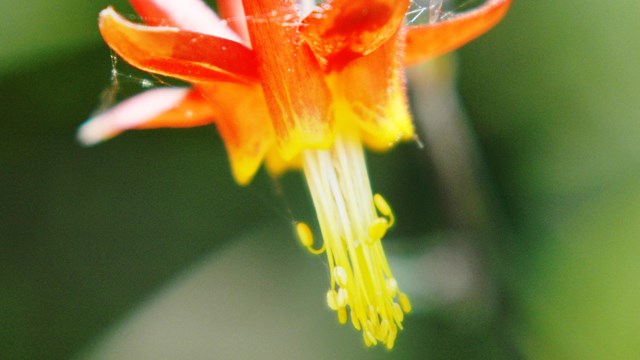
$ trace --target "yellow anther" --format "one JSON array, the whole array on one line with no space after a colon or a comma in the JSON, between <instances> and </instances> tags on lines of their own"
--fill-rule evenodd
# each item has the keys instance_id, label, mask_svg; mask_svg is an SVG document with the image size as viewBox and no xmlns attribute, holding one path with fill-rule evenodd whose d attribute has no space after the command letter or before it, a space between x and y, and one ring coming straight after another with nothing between
<instances>
[{"instance_id":1,"label":"yellow anther","mask_svg":"<svg viewBox=\"0 0 640 360\"><path fill-rule=\"evenodd\" d=\"M351 317L351 321L354 328L359 331L361 328L360 324L356 316L353 315L355 315L352 311Z\"/></svg>"},{"instance_id":2,"label":"yellow anther","mask_svg":"<svg viewBox=\"0 0 640 360\"><path fill-rule=\"evenodd\" d=\"M393 306L393 315L395 320L399 323L400 323L403 321L404 317L404 313L401 307L398 303L394 303Z\"/></svg>"},{"instance_id":3,"label":"yellow anther","mask_svg":"<svg viewBox=\"0 0 640 360\"><path fill-rule=\"evenodd\" d=\"M395 344L395 337L391 340L392 339L387 339L387 341L385 345L388 350L394 349L393 348Z\"/></svg>"},{"instance_id":4,"label":"yellow anther","mask_svg":"<svg viewBox=\"0 0 640 360\"><path fill-rule=\"evenodd\" d=\"M327 297L327 303L330 309L335 310L333 311L338 310L339 306L338 305L338 295L335 290L332 289L327 292L326 299Z\"/></svg>"},{"instance_id":5,"label":"yellow anther","mask_svg":"<svg viewBox=\"0 0 640 360\"><path fill-rule=\"evenodd\" d=\"M370 244L374 243L379 240L383 238L387 231L389 227L389 222L386 218L382 217L376 217L370 225L368 230L369 240Z\"/></svg>"},{"instance_id":6,"label":"yellow anther","mask_svg":"<svg viewBox=\"0 0 640 360\"><path fill-rule=\"evenodd\" d=\"M387 319L383 319L385 320L382 320L379 327L378 328L377 338L382 341L384 341L387 337L389 330L389 323Z\"/></svg>"},{"instance_id":7,"label":"yellow anther","mask_svg":"<svg viewBox=\"0 0 640 360\"><path fill-rule=\"evenodd\" d=\"M365 342L368 346L372 346L377 344L377 340L374 334L374 328L370 321L368 319L365 327L363 337L364 335Z\"/></svg>"},{"instance_id":8,"label":"yellow anther","mask_svg":"<svg viewBox=\"0 0 640 360\"><path fill-rule=\"evenodd\" d=\"M343 307L338 309L338 320L340 324L346 324L348 315L345 307Z\"/></svg>"},{"instance_id":9,"label":"yellow anther","mask_svg":"<svg viewBox=\"0 0 640 360\"><path fill-rule=\"evenodd\" d=\"M395 221L395 218L391 209L387 201L379 194L375 194L373 198L374 205L379 213L384 216L389 218L387 229L393 225Z\"/></svg>"},{"instance_id":10,"label":"yellow anther","mask_svg":"<svg viewBox=\"0 0 640 360\"><path fill-rule=\"evenodd\" d=\"M363 332L363 336L365 343L365 344L367 347L371 347L375 344L370 340L371 338L368 334L366 330Z\"/></svg>"},{"instance_id":11,"label":"yellow anther","mask_svg":"<svg viewBox=\"0 0 640 360\"><path fill-rule=\"evenodd\" d=\"M344 307L347 305L348 300L348 296L347 292L344 288L340 288L338 291L336 301L337 305L339 308Z\"/></svg>"},{"instance_id":12,"label":"yellow anther","mask_svg":"<svg viewBox=\"0 0 640 360\"><path fill-rule=\"evenodd\" d=\"M348 277L346 272L344 268L340 266L336 266L333 270L333 274L334 276L336 281L340 287L346 287Z\"/></svg>"},{"instance_id":13,"label":"yellow anther","mask_svg":"<svg viewBox=\"0 0 640 360\"><path fill-rule=\"evenodd\" d=\"M395 341L397 337L397 329L394 327L390 327L386 342L386 344L385 344L388 349L392 349L394 345Z\"/></svg>"},{"instance_id":14,"label":"yellow anther","mask_svg":"<svg viewBox=\"0 0 640 360\"><path fill-rule=\"evenodd\" d=\"M373 200L377 210L384 216L390 216L392 212L390 207L386 200L379 194L375 194L373 198Z\"/></svg>"},{"instance_id":15,"label":"yellow anther","mask_svg":"<svg viewBox=\"0 0 640 360\"><path fill-rule=\"evenodd\" d=\"M324 252L324 245L318 249L313 249L314 241L314 237L309 227L306 223L302 222L297 222L295 229L300 242L306 247L309 252L316 255L320 254Z\"/></svg>"},{"instance_id":16,"label":"yellow anther","mask_svg":"<svg viewBox=\"0 0 640 360\"><path fill-rule=\"evenodd\" d=\"M401 292L398 296L398 300L402 309L405 313L407 313L411 312L412 308L410 301L406 294Z\"/></svg>"},{"instance_id":17,"label":"yellow anther","mask_svg":"<svg viewBox=\"0 0 640 360\"><path fill-rule=\"evenodd\" d=\"M302 244L307 248L313 246L314 240L313 234L312 233L309 227L306 223L302 222L298 222L296 225L296 232L299 239Z\"/></svg>"}]
</instances>

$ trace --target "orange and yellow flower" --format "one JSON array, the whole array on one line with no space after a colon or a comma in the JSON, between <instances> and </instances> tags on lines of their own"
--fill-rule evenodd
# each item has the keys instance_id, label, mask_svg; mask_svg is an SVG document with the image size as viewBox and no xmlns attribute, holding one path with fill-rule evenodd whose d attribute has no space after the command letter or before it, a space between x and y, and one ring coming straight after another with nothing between
<instances>
[{"instance_id":1,"label":"orange and yellow flower","mask_svg":"<svg viewBox=\"0 0 640 360\"><path fill-rule=\"evenodd\" d=\"M93 144L110 138L126 130L165 127L190 127L215 123L227 149L234 178L241 185L248 184L264 160L269 171L275 175L292 168L302 167L315 205L324 245L317 249L310 228L302 222L295 225L300 241L313 253L326 253L330 267L330 287L327 293L327 305L337 312L340 323L351 322L355 328L362 331L365 343L370 346L380 342L392 349L404 315L412 309L407 296L400 291L387 262L381 240L394 222L393 213L383 197L371 191L363 151L363 144L372 149L385 150L404 140L413 139L414 132L405 92L404 67L451 51L480 35L500 21L510 5L511 0L490 0L476 9L424 25L408 25L404 23L410 0L328 0L316 6L309 0L218 0L220 18L200 0L129 0L146 24L131 23L109 7L100 13L99 26L104 40L121 57L138 69L190 82L191 88L169 87L152 89L125 101L87 121L79 130L79 139L86 144Z\"/></svg>"}]
</instances>

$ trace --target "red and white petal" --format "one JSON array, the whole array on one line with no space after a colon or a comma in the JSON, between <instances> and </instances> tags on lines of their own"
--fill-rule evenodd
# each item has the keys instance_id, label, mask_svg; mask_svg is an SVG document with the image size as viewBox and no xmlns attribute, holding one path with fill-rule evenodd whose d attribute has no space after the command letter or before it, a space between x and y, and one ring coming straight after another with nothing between
<instances>
[{"instance_id":1,"label":"red and white petal","mask_svg":"<svg viewBox=\"0 0 640 360\"><path fill-rule=\"evenodd\" d=\"M177 27L181 29L229 39L237 42L241 42L240 37L228 26L226 22L220 19L216 14L204 1L198 0L129 0L136 11L147 24L158 26L170 26Z\"/></svg>"},{"instance_id":2,"label":"red and white petal","mask_svg":"<svg viewBox=\"0 0 640 360\"><path fill-rule=\"evenodd\" d=\"M304 19L301 31L305 39L315 53L329 68L341 68L349 61L358 57L366 55L374 51L395 34L402 24L410 2L409 0L328 0Z\"/></svg>"},{"instance_id":3,"label":"red and white petal","mask_svg":"<svg viewBox=\"0 0 640 360\"><path fill-rule=\"evenodd\" d=\"M181 128L201 126L210 124L214 122L216 113L208 97L203 91L201 87L197 87L192 89L178 104L167 111L160 114L146 122L140 124L136 129L169 128Z\"/></svg>"},{"instance_id":4,"label":"red and white petal","mask_svg":"<svg viewBox=\"0 0 640 360\"><path fill-rule=\"evenodd\" d=\"M488 0L484 5L446 20L435 23L408 27L405 52L405 64L410 65L436 57L457 49L491 29L504 17L511 4L512 0Z\"/></svg>"},{"instance_id":5,"label":"red and white petal","mask_svg":"<svg viewBox=\"0 0 640 360\"><path fill-rule=\"evenodd\" d=\"M194 83L216 81L254 81L258 78L256 58L252 50L241 44L227 39L178 29L170 27L146 26L129 22L109 7L100 13L99 22L100 31L104 39L111 48L125 60L137 68L153 73L176 78Z\"/></svg>"},{"instance_id":6,"label":"red and white petal","mask_svg":"<svg viewBox=\"0 0 640 360\"><path fill-rule=\"evenodd\" d=\"M197 94L191 95L193 91L187 88L159 88L144 92L126 100L86 121L79 129L77 136L80 142L85 145L92 145L111 138L126 130L165 126L180 127L189 127L211 122L212 112L202 97ZM164 116L169 113L170 117Z\"/></svg>"}]
</instances>

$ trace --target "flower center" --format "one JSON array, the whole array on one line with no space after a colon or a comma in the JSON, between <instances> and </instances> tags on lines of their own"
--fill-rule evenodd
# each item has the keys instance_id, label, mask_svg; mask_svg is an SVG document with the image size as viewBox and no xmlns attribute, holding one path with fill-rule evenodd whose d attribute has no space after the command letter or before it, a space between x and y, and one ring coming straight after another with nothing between
<instances>
[{"instance_id":1,"label":"flower center","mask_svg":"<svg viewBox=\"0 0 640 360\"><path fill-rule=\"evenodd\" d=\"M370 347L379 341L392 349L398 330L402 328L403 315L412 309L406 294L400 292L390 269L380 240L394 221L392 211L382 196L372 194L361 143L357 136L337 135L333 148L326 150L311 149L303 151L304 172L313 199L324 243L321 249L313 249L313 237L307 225L299 222L296 228L301 241L314 255L326 251L330 269L331 284L327 296L328 307L337 312L340 323L345 324L350 316L353 326L358 330L362 330L365 343Z\"/></svg>"}]
</instances>

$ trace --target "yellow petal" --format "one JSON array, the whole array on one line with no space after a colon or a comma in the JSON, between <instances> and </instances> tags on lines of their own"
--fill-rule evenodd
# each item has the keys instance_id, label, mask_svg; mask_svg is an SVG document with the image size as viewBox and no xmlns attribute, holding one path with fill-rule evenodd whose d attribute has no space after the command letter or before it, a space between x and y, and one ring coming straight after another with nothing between
<instances>
[{"instance_id":1,"label":"yellow petal","mask_svg":"<svg viewBox=\"0 0 640 360\"><path fill-rule=\"evenodd\" d=\"M414 134L413 127L407 101L400 47L403 32L399 32L371 54L359 58L351 62L342 70L331 74L331 83L335 92L338 125L343 127L345 122L353 123L360 131L362 138L367 146L376 150L385 150L395 145L398 141L410 139Z\"/></svg>"}]
</instances>

